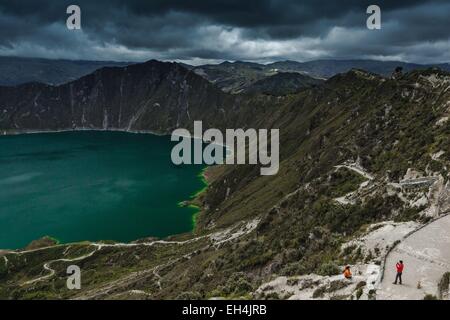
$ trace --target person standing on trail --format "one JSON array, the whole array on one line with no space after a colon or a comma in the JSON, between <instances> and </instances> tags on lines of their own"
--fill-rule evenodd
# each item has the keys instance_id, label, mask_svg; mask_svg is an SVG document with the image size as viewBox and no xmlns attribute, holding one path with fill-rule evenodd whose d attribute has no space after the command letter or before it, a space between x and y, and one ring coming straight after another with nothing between
<instances>
[{"instance_id":1,"label":"person standing on trail","mask_svg":"<svg viewBox=\"0 0 450 320\"><path fill-rule=\"evenodd\" d=\"M399 284L402 285L402 275L404 267L403 261L401 259L396 265L397 272L394 284L396 285L399 279Z\"/></svg>"}]
</instances>

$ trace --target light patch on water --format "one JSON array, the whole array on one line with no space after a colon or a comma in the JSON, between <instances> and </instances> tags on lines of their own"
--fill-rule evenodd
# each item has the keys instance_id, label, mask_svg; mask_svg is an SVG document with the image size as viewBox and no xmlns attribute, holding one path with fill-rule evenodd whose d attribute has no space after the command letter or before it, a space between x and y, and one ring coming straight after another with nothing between
<instances>
[{"instance_id":1,"label":"light patch on water","mask_svg":"<svg viewBox=\"0 0 450 320\"><path fill-rule=\"evenodd\" d=\"M38 172L33 172L29 173L13 176L6 178L0 180L0 185L10 185L22 183L27 182L33 179L34 178L42 175L42 173Z\"/></svg>"},{"instance_id":2,"label":"light patch on water","mask_svg":"<svg viewBox=\"0 0 450 320\"><path fill-rule=\"evenodd\" d=\"M119 188L129 188L134 186L138 183L134 180L130 179L120 179L116 181L115 180L114 186L115 186Z\"/></svg>"},{"instance_id":3,"label":"light patch on water","mask_svg":"<svg viewBox=\"0 0 450 320\"><path fill-rule=\"evenodd\" d=\"M105 198L108 204L121 202L124 198L123 194L118 190L114 190L116 189L106 186L101 188L100 188L99 192L97 196L100 202L101 201L105 201Z\"/></svg>"}]
</instances>

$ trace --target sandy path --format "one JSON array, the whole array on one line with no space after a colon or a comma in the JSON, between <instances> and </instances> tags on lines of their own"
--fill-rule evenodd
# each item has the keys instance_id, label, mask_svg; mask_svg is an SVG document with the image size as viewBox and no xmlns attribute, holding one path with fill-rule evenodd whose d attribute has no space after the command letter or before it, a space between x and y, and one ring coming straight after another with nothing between
<instances>
[{"instance_id":1,"label":"sandy path","mask_svg":"<svg viewBox=\"0 0 450 320\"><path fill-rule=\"evenodd\" d=\"M373 180L375 179L373 175L370 174L361 167L360 167L355 164L351 164L347 165L345 164L343 165L338 165L334 167L337 168L346 168L355 172L359 174L369 180Z\"/></svg>"},{"instance_id":2,"label":"sandy path","mask_svg":"<svg viewBox=\"0 0 450 320\"><path fill-rule=\"evenodd\" d=\"M412 300L423 299L426 294L437 295L437 285L444 273L450 271L450 215L435 221L408 237L393 250L388 256L386 262L386 268L383 280L377 292L377 299ZM396 275L395 265L398 260L403 260L405 264L405 269L403 275L403 285L392 285ZM421 288L418 288L419 281Z\"/></svg>"}]
</instances>

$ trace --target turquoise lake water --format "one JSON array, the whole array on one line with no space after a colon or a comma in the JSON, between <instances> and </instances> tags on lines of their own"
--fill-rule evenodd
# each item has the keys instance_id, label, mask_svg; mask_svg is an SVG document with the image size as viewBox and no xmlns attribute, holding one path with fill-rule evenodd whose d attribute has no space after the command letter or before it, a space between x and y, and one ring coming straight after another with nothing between
<instances>
[{"instance_id":1,"label":"turquoise lake water","mask_svg":"<svg viewBox=\"0 0 450 320\"><path fill-rule=\"evenodd\" d=\"M170 153L174 143L166 136L117 132L85 131L79 132L44 133L0 137L0 248L15 249L24 247L31 241L47 235L55 238L64 243L85 240L104 240L129 241L148 236L163 237L192 230L195 208L179 207L178 203L189 198L205 186L199 176L204 166L176 166L171 163Z\"/></svg>"}]
</instances>

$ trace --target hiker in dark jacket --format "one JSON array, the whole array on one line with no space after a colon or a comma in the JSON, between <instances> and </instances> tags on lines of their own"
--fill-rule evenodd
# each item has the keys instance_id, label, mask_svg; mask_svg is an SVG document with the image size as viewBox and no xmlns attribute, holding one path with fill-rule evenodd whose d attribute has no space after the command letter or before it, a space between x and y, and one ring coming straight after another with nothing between
<instances>
[{"instance_id":1,"label":"hiker in dark jacket","mask_svg":"<svg viewBox=\"0 0 450 320\"><path fill-rule=\"evenodd\" d=\"M402 282L402 274L404 269L404 265L402 260L400 260L396 265L397 272L394 284L396 285L399 279L399 283L401 286Z\"/></svg>"}]
</instances>

